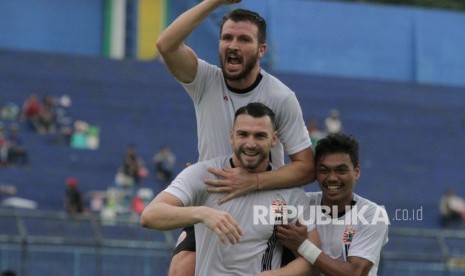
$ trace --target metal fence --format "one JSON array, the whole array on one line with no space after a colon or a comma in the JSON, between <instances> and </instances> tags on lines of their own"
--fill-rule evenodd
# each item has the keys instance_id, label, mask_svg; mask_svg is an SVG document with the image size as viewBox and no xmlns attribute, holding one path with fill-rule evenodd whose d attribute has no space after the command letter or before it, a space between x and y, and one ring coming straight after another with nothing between
<instances>
[{"instance_id":1,"label":"metal fence","mask_svg":"<svg viewBox=\"0 0 465 276\"><path fill-rule=\"evenodd\" d=\"M416 229L396 228L389 229L389 241L382 252L381 265L379 275L384 275L388 276L393 275L423 276L434 275L465 275L465 230Z\"/></svg>"},{"instance_id":2,"label":"metal fence","mask_svg":"<svg viewBox=\"0 0 465 276\"><path fill-rule=\"evenodd\" d=\"M67 275L73 276L136 275L150 276L155 275L167 275L168 266L177 233L155 231L142 228L139 224L139 218L130 216L108 220L96 215L80 216L70 216L64 212L23 211L8 209L0 210L0 270L10 269L16 272L18 276ZM465 230L443 230L390 228L389 241L383 250L378 275L406 275L410 276L423 275L465 275Z\"/></svg>"},{"instance_id":3,"label":"metal fence","mask_svg":"<svg viewBox=\"0 0 465 276\"><path fill-rule=\"evenodd\" d=\"M94 275L98 276L109 275L166 275L171 254L174 243L173 233L148 230L139 226L139 217L129 216L122 218L104 219L96 215L88 215L70 216L66 213L56 212L5 210L0 210L0 267L2 271L8 269L15 271L17 275L25 276L44 275L62 275L83 276Z\"/></svg>"}]
</instances>

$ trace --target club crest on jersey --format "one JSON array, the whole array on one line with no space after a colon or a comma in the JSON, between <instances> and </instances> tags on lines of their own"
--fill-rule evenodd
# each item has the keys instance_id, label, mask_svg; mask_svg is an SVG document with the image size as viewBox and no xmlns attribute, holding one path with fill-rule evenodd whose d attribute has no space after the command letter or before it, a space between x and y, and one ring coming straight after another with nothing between
<instances>
[{"instance_id":1,"label":"club crest on jersey","mask_svg":"<svg viewBox=\"0 0 465 276\"><path fill-rule=\"evenodd\" d=\"M183 241L185 240L187 236L187 232L186 231L182 231L182 232L178 238L176 245L177 246Z\"/></svg>"},{"instance_id":2,"label":"club crest on jersey","mask_svg":"<svg viewBox=\"0 0 465 276\"><path fill-rule=\"evenodd\" d=\"M352 226L347 226L345 230L343 235L342 240L345 245L350 245L352 241L353 237L355 234L355 228Z\"/></svg>"},{"instance_id":3,"label":"club crest on jersey","mask_svg":"<svg viewBox=\"0 0 465 276\"><path fill-rule=\"evenodd\" d=\"M273 210L274 220L274 224L277 225L287 224L287 207L286 203L279 194L276 194L276 199L274 199L271 205L271 209Z\"/></svg>"}]
</instances>

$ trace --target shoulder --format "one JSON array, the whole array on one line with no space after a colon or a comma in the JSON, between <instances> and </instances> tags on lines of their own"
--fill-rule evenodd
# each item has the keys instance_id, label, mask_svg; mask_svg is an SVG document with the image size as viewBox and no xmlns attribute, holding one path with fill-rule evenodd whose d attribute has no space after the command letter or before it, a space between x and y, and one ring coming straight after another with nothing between
<instances>
[{"instance_id":1,"label":"shoulder","mask_svg":"<svg viewBox=\"0 0 465 276\"><path fill-rule=\"evenodd\" d=\"M385 225L386 227L390 224L387 212L386 213L385 207L365 198L358 195L354 193L354 201L356 201L355 205L358 213L363 214L364 219L371 225Z\"/></svg>"},{"instance_id":2,"label":"shoulder","mask_svg":"<svg viewBox=\"0 0 465 276\"><path fill-rule=\"evenodd\" d=\"M354 197L353 198L356 203L356 205L360 207L365 205L369 207L367 208L379 208L383 207L374 202L359 195L354 193Z\"/></svg>"},{"instance_id":3,"label":"shoulder","mask_svg":"<svg viewBox=\"0 0 465 276\"><path fill-rule=\"evenodd\" d=\"M266 93L266 99L264 99L265 103L271 107L275 112L277 117L285 115L286 117L290 113L297 112L301 110L300 105L294 92L287 86L277 78L270 74L262 70L263 80L263 88ZM279 111L286 111L284 113Z\"/></svg>"},{"instance_id":4,"label":"shoulder","mask_svg":"<svg viewBox=\"0 0 465 276\"><path fill-rule=\"evenodd\" d=\"M289 87L276 77L262 70L263 80L264 89L265 89L267 94L271 95L274 99L280 100L282 102L286 101L289 102L294 103L294 99L296 99L297 98L295 92Z\"/></svg>"},{"instance_id":5,"label":"shoulder","mask_svg":"<svg viewBox=\"0 0 465 276\"><path fill-rule=\"evenodd\" d=\"M221 69L217 66L206 61L202 59L198 59L198 73L202 73L213 74L222 75L222 73Z\"/></svg>"},{"instance_id":6,"label":"shoulder","mask_svg":"<svg viewBox=\"0 0 465 276\"><path fill-rule=\"evenodd\" d=\"M273 85L278 90L283 91L286 93L288 93L293 94L294 92L286 85L280 80L278 78L262 69L261 71L262 77L263 75L263 80L265 84Z\"/></svg>"},{"instance_id":7,"label":"shoulder","mask_svg":"<svg viewBox=\"0 0 465 276\"><path fill-rule=\"evenodd\" d=\"M221 168L228 164L227 160L228 161L230 157L229 155L223 155L225 156L221 156L213 158L208 160L200 161L189 166L184 169L184 171L199 171L206 172L206 169L210 167Z\"/></svg>"},{"instance_id":8,"label":"shoulder","mask_svg":"<svg viewBox=\"0 0 465 276\"><path fill-rule=\"evenodd\" d=\"M309 199L310 205L320 205L321 203L322 196L322 192L308 192L305 194L308 199Z\"/></svg>"}]
</instances>

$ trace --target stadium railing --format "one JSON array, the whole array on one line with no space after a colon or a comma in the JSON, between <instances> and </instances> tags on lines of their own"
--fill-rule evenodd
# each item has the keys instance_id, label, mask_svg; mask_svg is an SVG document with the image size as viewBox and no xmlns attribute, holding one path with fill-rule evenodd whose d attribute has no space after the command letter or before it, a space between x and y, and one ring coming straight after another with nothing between
<instances>
[{"instance_id":1,"label":"stadium railing","mask_svg":"<svg viewBox=\"0 0 465 276\"><path fill-rule=\"evenodd\" d=\"M166 275L174 243L174 236L172 232L162 232L145 229L141 227L137 216L118 217L111 220L106 220L95 214L71 216L65 212L25 211L10 209L0 209L0 270L13 270L20 276L37 275L71 275L75 276L84 275Z\"/></svg>"}]
</instances>

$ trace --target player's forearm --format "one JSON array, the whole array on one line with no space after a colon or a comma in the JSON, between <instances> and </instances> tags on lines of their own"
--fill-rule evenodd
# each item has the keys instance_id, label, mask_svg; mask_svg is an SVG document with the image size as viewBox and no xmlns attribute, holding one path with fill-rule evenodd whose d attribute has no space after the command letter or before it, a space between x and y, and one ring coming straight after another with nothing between
<instances>
[{"instance_id":1,"label":"player's forearm","mask_svg":"<svg viewBox=\"0 0 465 276\"><path fill-rule=\"evenodd\" d=\"M310 182L311 178L308 176L312 173L306 164L300 164L298 160L297 162L290 163L276 170L268 171L263 173L259 173L258 178L258 189L268 189L285 188L292 187L301 186Z\"/></svg>"},{"instance_id":2,"label":"player's forearm","mask_svg":"<svg viewBox=\"0 0 465 276\"><path fill-rule=\"evenodd\" d=\"M325 275L332 276L367 276L372 266L372 265L369 261L360 259L352 262L349 258L349 261L344 261L333 259L328 256L324 253L311 242L307 240L299 247L298 252L302 258Z\"/></svg>"},{"instance_id":3,"label":"player's forearm","mask_svg":"<svg viewBox=\"0 0 465 276\"><path fill-rule=\"evenodd\" d=\"M297 158L294 155L294 159L288 164L276 170L269 171L262 173L258 173L258 185L257 185L259 189L268 189L283 188L299 186L309 183L313 182L315 179L315 169L312 151L306 150L301 152Z\"/></svg>"},{"instance_id":4,"label":"player's forearm","mask_svg":"<svg viewBox=\"0 0 465 276\"><path fill-rule=\"evenodd\" d=\"M182 227L193 225L197 223L201 222L202 207L184 207L174 206L169 204L163 203L154 203L147 207L143 212L141 216L141 224L143 227L160 230L170 230Z\"/></svg>"},{"instance_id":5,"label":"player's forearm","mask_svg":"<svg viewBox=\"0 0 465 276\"><path fill-rule=\"evenodd\" d=\"M169 52L174 51L183 44L183 42L200 23L214 10L222 4L216 0L204 0L194 7L188 10L182 14L160 34L156 44L159 51L162 55Z\"/></svg>"}]
</instances>

